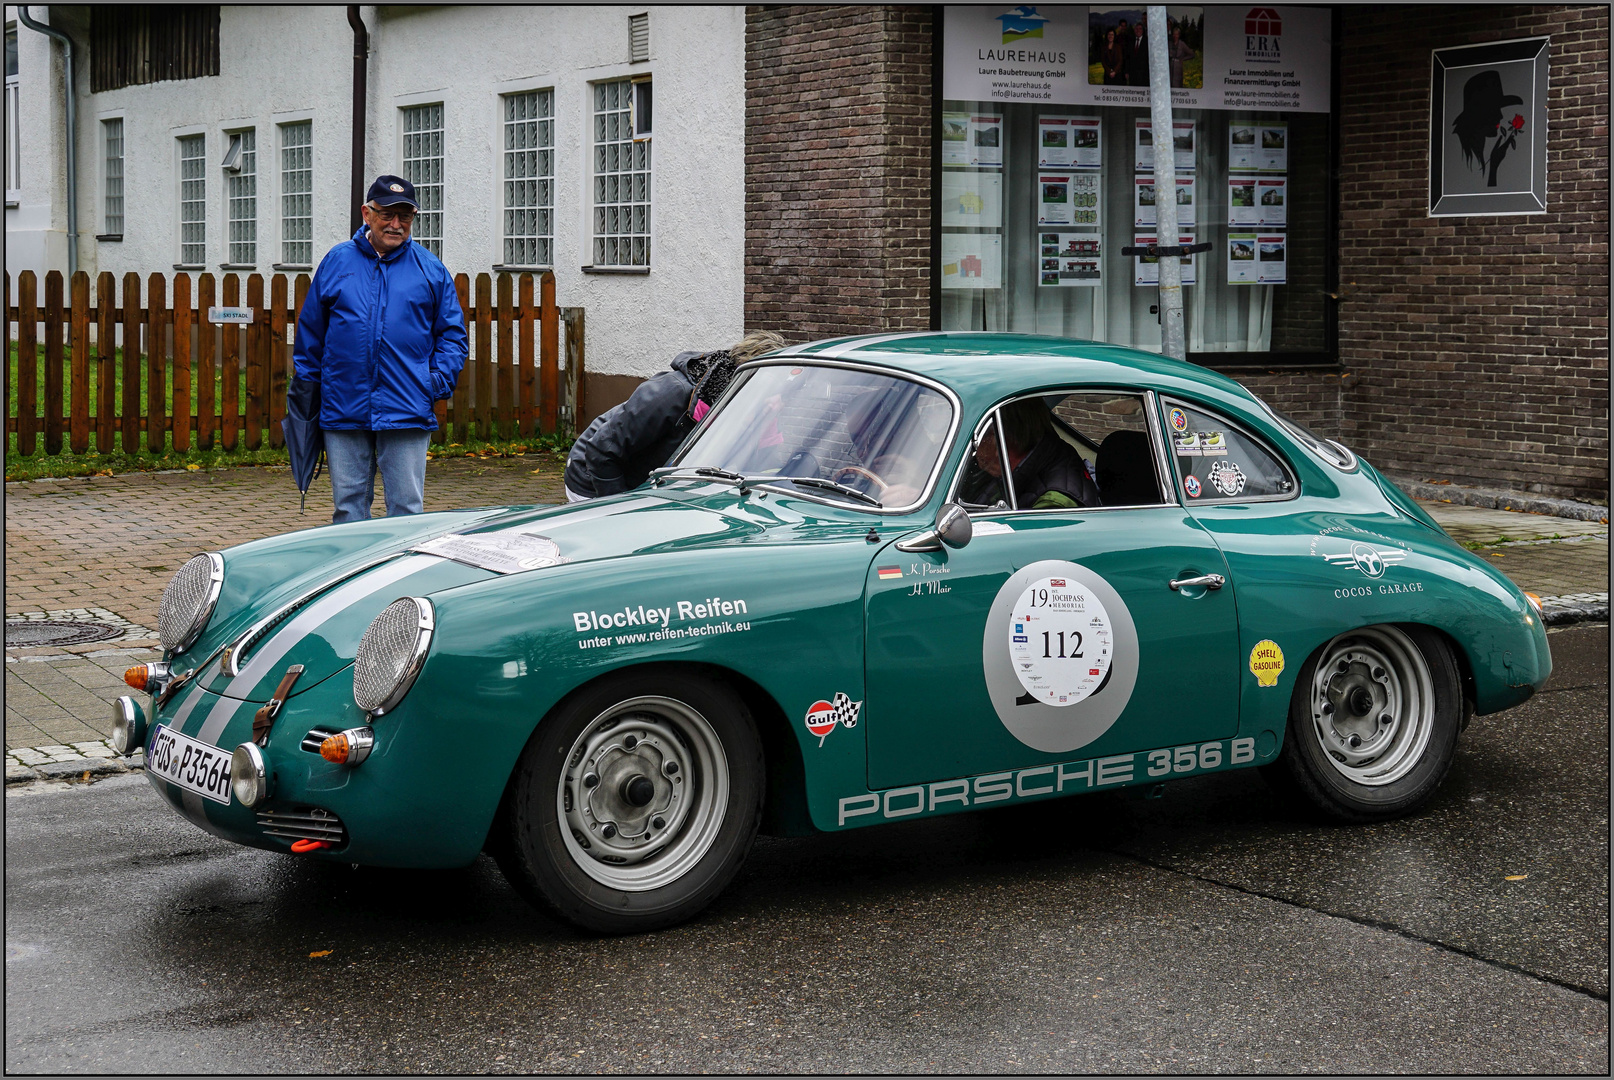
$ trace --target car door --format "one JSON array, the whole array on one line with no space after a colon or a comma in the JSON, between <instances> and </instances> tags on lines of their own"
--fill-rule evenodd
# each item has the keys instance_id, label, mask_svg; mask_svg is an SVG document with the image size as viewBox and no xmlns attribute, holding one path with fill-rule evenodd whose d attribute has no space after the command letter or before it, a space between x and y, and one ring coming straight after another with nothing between
<instances>
[{"instance_id":1,"label":"car door","mask_svg":"<svg viewBox=\"0 0 1614 1080\"><path fill-rule=\"evenodd\" d=\"M1098 486L1099 505L1057 505L1078 500L1037 496L1044 507L1018 505L1039 486L1021 475L1025 466L1003 452L1012 439L996 409L981 423L954 488L954 499L970 496L973 537L964 548L908 553L887 544L871 566L867 589L866 731L871 789L879 789L1059 761L1102 757L1230 736L1237 728L1238 641L1233 592L1222 555L1209 535L1177 501L1169 482L1159 417L1150 393L1134 390L1083 390L1037 395L1051 413L1047 436L1063 439ZM995 448L1010 484L991 478L978 461ZM1076 464L1062 448L1066 488L1093 491L1072 475Z\"/></svg>"}]
</instances>

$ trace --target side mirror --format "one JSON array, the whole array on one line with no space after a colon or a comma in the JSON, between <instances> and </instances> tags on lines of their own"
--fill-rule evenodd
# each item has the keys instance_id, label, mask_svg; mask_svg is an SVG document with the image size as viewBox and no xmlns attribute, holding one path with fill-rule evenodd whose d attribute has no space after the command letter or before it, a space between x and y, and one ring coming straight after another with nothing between
<instances>
[{"instance_id":1,"label":"side mirror","mask_svg":"<svg viewBox=\"0 0 1614 1080\"><path fill-rule=\"evenodd\" d=\"M973 525L968 513L956 503L946 503L939 509L936 521L935 531L941 541L949 547L957 549L968 545L973 536Z\"/></svg>"},{"instance_id":2,"label":"side mirror","mask_svg":"<svg viewBox=\"0 0 1614 1080\"><path fill-rule=\"evenodd\" d=\"M940 551L943 547L962 548L970 542L973 534L973 524L968 514L959 504L945 503L938 512L934 528L910 539L898 542L894 545L897 550L910 553Z\"/></svg>"}]
</instances>

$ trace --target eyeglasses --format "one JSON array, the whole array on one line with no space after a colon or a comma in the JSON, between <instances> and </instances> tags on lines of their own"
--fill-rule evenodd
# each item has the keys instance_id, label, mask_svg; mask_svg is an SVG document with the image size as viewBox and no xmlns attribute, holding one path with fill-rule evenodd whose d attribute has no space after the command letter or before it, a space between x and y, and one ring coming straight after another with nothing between
<instances>
[{"instance_id":1,"label":"eyeglasses","mask_svg":"<svg viewBox=\"0 0 1614 1080\"><path fill-rule=\"evenodd\" d=\"M417 212L411 208L395 210L380 208L366 204L366 209L383 221L394 222L407 225L413 222Z\"/></svg>"}]
</instances>

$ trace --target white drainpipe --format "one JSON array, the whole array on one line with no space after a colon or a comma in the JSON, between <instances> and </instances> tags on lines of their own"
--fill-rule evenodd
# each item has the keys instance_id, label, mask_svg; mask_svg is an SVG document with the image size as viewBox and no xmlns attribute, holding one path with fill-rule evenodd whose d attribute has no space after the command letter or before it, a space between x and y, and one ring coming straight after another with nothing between
<instances>
[{"instance_id":1,"label":"white drainpipe","mask_svg":"<svg viewBox=\"0 0 1614 1080\"><path fill-rule=\"evenodd\" d=\"M77 184L76 159L76 100L73 43L67 34L34 20L30 15L28 5L18 5L17 10L20 20L23 24L60 42L65 53L67 143L66 150L68 242L69 279L78 271Z\"/></svg>"}]
</instances>

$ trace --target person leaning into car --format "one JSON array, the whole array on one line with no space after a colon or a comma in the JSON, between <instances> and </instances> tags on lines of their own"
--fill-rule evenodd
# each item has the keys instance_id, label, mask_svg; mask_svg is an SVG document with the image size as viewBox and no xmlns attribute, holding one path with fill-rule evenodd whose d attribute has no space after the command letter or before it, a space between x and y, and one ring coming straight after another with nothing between
<instances>
[{"instance_id":1,"label":"person leaning into car","mask_svg":"<svg viewBox=\"0 0 1614 1080\"><path fill-rule=\"evenodd\" d=\"M685 352L674 357L670 369L642 382L625 402L600 415L575 439L563 473L568 502L579 502L632 489L645 482L651 471L664 465L725 391L737 364L784 346L784 339L771 331L752 331L729 349L709 353Z\"/></svg>"},{"instance_id":2,"label":"person leaning into car","mask_svg":"<svg viewBox=\"0 0 1614 1080\"><path fill-rule=\"evenodd\" d=\"M332 248L320 262L298 320L294 350L295 378L317 384L320 396L319 418L333 491L334 523L369 519L377 471L381 476L388 517L422 512L428 439L438 425L433 402L451 396L467 356L467 333L452 277L437 257L410 239L418 204L412 183L400 177L382 174L370 185L362 211L364 224L349 241Z\"/></svg>"}]
</instances>

